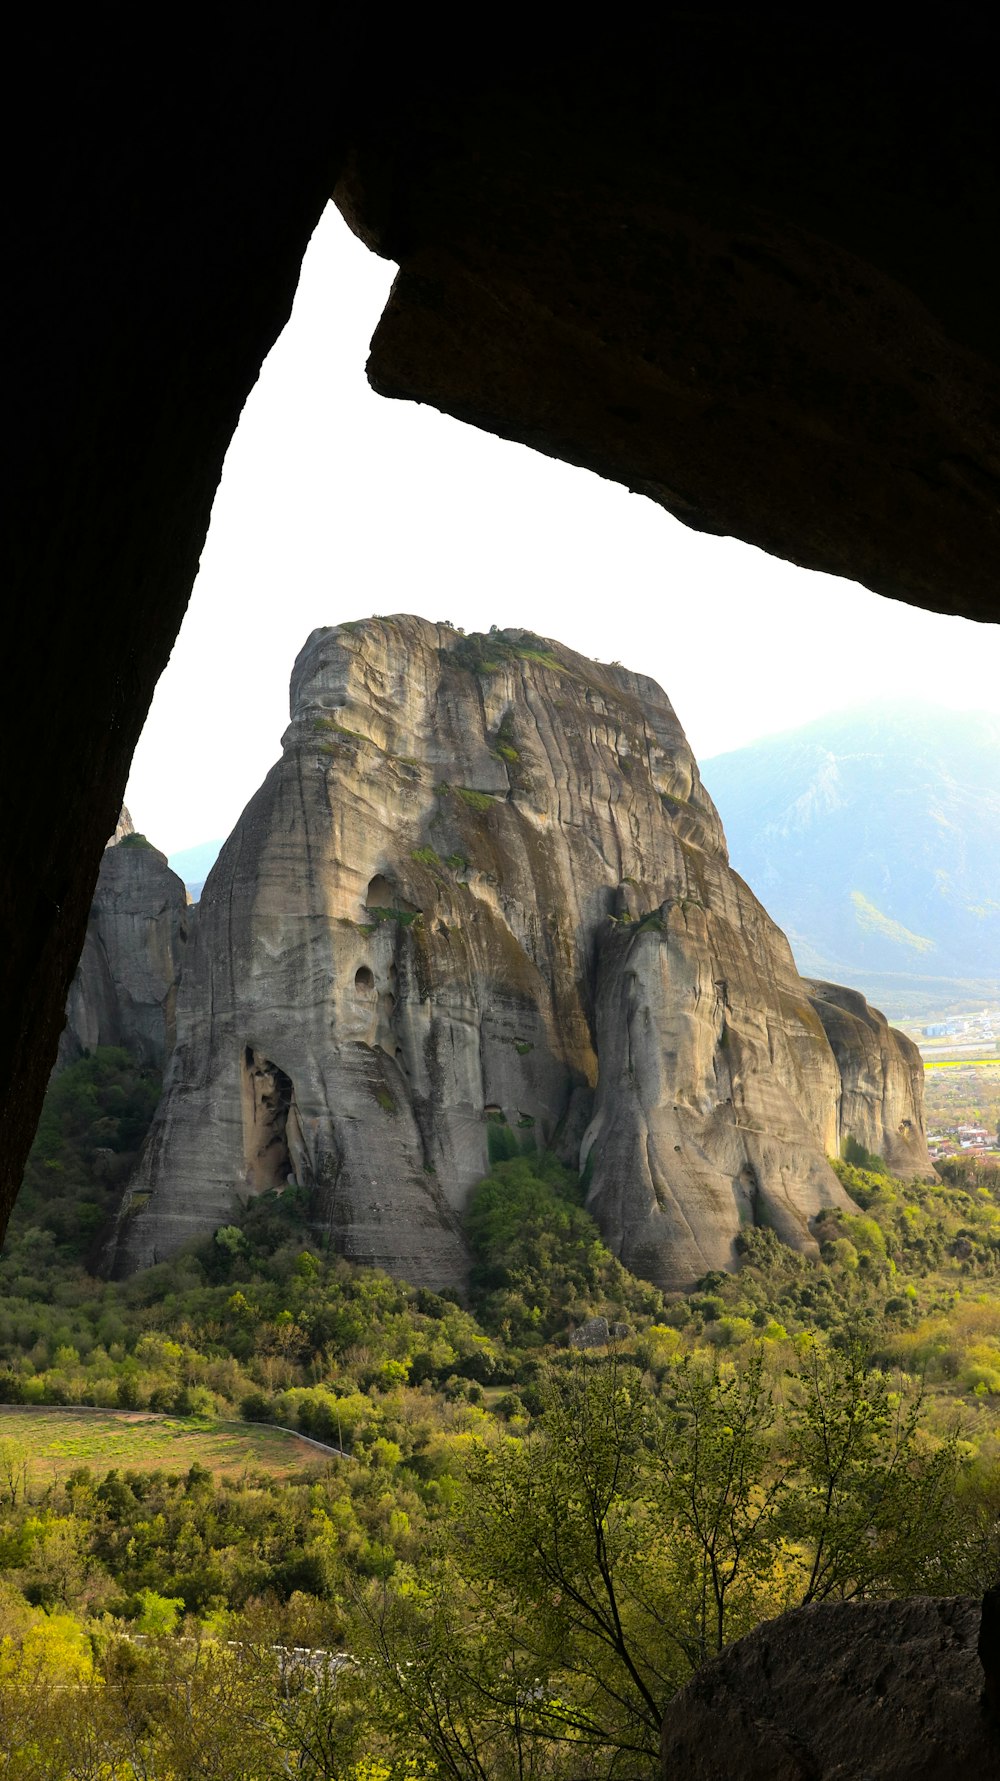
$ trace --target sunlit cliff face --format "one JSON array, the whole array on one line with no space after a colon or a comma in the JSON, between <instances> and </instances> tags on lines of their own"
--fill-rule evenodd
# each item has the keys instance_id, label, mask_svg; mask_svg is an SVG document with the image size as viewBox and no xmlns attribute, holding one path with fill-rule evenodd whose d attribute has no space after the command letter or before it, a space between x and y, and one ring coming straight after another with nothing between
<instances>
[{"instance_id":1,"label":"sunlit cliff face","mask_svg":"<svg viewBox=\"0 0 1000 1781\"><path fill-rule=\"evenodd\" d=\"M120 1231L119 1266L139 1267L228 1218L235 1195L294 1182L315 1187L328 1229L345 1254L416 1280L461 1287L467 1269L460 1213L498 1145L549 1146L586 1172L592 1210L627 1265L668 1287L734 1262L741 1225L766 1222L796 1247L811 1247L810 1218L845 1198L826 1160L842 1138L844 1073L784 938L728 864L721 827L670 704L656 684L619 666L605 667L522 631L473 638L408 617L314 632L294 666L291 719L280 759L243 816L207 883L178 1003L178 1040L159 1110ZM920 1127L908 1077L893 1100Z\"/></svg>"}]
</instances>

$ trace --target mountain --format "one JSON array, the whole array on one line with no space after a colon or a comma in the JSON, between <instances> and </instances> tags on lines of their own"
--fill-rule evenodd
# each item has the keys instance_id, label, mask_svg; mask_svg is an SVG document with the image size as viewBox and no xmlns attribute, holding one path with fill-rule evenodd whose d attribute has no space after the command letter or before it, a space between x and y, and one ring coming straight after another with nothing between
<instances>
[{"instance_id":1,"label":"mountain","mask_svg":"<svg viewBox=\"0 0 1000 1781\"><path fill-rule=\"evenodd\" d=\"M787 934L801 969L857 983L868 994L908 1013L960 999L979 1001L1000 997L1000 718L888 703L839 713L704 762L703 773L724 821L734 867L752 883Z\"/></svg>"},{"instance_id":2,"label":"mountain","mask_svg":"<svg viewBox=\"0 0 1000 1781\"><path fill-rule=\"evenodd\" d=\"M217 858L223 844L221 838L213 841L206 842L172 853L169 857L170 868L181 878L193 902L197 903L208 875Z\"/></svg>"},{"instance_id":3,"label":"mountain","mask_svg":"<svg viewBox=\"0 0 1000 1781\"><path fill-rule=\"evenodd\" d=\"M176 1043L159 1108L120 1220L116 1267L144 1267L231 1218L235 1196L305 1185L340 1252L420 1283L461 1289L468 1270L461 1215L470 1189L495 1156L546 1145L584 1172L591 1207L607 1240L630 1268L670 1288L737 1262L741 1226L766 1223L797 1248L814 1249L810 1220L825 1207L849 1204L827 1159L849 1134L905 1172L927 1171L917 1051L853 994L801 980L783 935L728 863L722 828L670 703L654 681L517 630L473 637L408 616L316 630L296 661L282 754L221 852L205 886L178 996Z\"/></svg>"},{"instance_id":4,"label":"mountain","mask_svg":"<svg viewBox=\"0 0 1000 1781\"><path fill-rule=\"evenodd\" d=\"M68 995L66 1024L60 1039L57 1070L100 1046L125 1046L139 1063L161 1070L175 1040L175 1007L183 957L193 920L182 882L169 868L165 856L134 830L128 811L123 809L115 832L105 850L90 912L83 952Z\"/></svg>"}]
</instances>

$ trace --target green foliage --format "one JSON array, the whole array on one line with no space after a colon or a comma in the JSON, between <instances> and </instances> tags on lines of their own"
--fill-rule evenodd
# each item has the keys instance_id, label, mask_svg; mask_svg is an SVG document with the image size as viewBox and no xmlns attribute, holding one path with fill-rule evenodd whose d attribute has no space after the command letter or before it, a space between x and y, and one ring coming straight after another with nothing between
<instances>
[{"instance_id":1,"label":"green foliage","mask_svg":"<svg viewBox=\"0 0 1000 1781\"><path fill-rule=\"evenodd\" d=\"M544 640L529 632L514 630L502 630L495 626L487 633L471 633L461 636L453 648L441 652L444 658L482 677L486 677L522 660L530 660L557 671L563 666L552 654Z\"/></svg>"},{"instance_id":2,"label":"green foliage","mask_svg":"<svg viewBox=\"0 0 1000 1781\"><path fill-rule=\"evenodd\" d=\"M116 845L125 848L134 848L152 850L152 845L144 834L137 831L123 837Z\"/></svg>"},{"instance_id":3,"label":"green foliage","mask_svg":"<svg viewBox=\"0 0 1000 1781\"><path fill-rule=\"evenodd\" d=\"M48 1090L8 1234L5 1272L9 1279L11 1258L32 1270L47 1251L47 1242L62 1259L81 1262L88 1256L117 1208L123 1185L148 1128L159 1097L160 1079L154 1071L138 1065L126 1050L104 1047L68 1066L55 1077Z\"/></svg>"},{"instance_id":4,"label":"green foliage","mask_svg":"<svg viewBox=\"0 0 1000 1781\"><path fill-rule=\"evenodd\" d=\"M810 1560L800 1599L805 1603L830 1597L927 1593L947 1590L960 1571L963 1531L955 1495L960 1460L954 1435L928 1453L918 1440L922 1394L893 1390L858 1340L838 1349L808 1343L796 1379L798 1390L790 1416L792 1469L800 1484L787 1509L788 1529Z\"/></svg>"},{"instance_id":5,"label":"green foliage","mask_svg":"<svg viewBox=\"0 0 1000 1781\"><path fill-rule=\"evenodd\" d=\"M403 910L397 907L379 906L369 906L367 910L369 922L363 926L363 931L370 933L382 922L394 922L404 927L421 924L423 920L423 912L418 910Z\"/></svg>"},{"instance_id":6,"label":"green foliage","mask_svg":"<svg viewBox=\"0 0 1000 1781\"><path fill-rule=\"evenodd\" d=\"M878 1155L868 1152L862 1144L851 1135L843 1140L842 1151L843 1159L849 1165L859 1170L886 1175L888 1172L884 1163Z\"/></svg>"},{"instance_id":7,"label":"green foliage","mask_svg":"<svg viewBox=\"0 0 1000 1781\"><path fill-rule=\"evenodd\" d=\"M440 857L434 848L430 845L411 851L411 858L416 862L432 868L439 868L442 863Z\"/></svg>"},{"instance_id":8,"label":"green foliage","mask_svg":"<svg viewBox=\"0 0 1000 1781\"><path fill-rule=\"evenodd\" d=\"M474 1258L471 1289L486 1328L505 1331L509 1339L534 1345L562 1334L591 1315L609 1312L614 1319L633 1312L652 1313L661 1303L655 1289L632 1279L605 1247L593 1220L583 1208L581 1188L575 1176L547 1153L498 1161L471 1196L465 1224ZM506 1126L491 1127L516 1143L515 1134Z\"/></svg>"},{"instance_id":9,"label":"green foliage","mask_svg":"<svg viewBox=\"0 0 1000 1781\"><path fill-rule=\"evenodd\" d=\"M382 1723L390 1744L407 1732L444 1772L461 1775L605 1776L627 1757L632 1776L657 1776L660 1724L671 1694L700 1663L765 1617L800 1601L940 1586L960 1565L969 1514L944 1514L934 1543L934 1519L958 1493L960 1466L953 1443L923 1454L915 1442L917 1400L901 1406L862 1353L809 1351L783 1401L758 1352L740 1372L681 1361L661 1394L649 1393L640 1373L617 1357L548 1374L542 1415L527 1438L499 1435L472 1450L459 1510L414 1587L395 1583L363 1597L356 1641L387 1705Z\"/></svg>"},{"instance_id":10,"label":"green foliage","mask_svg":"<svg viewBox=\"0 0 1000 1781\"><path fill-rule=\"evenodd\" d=\"M768 1229L743 1230L739 1273L714 1272L670 1303L620 1267L584 1209L585 1185L498 1113L487 1126L502 1155L472 1195L468 1217L475 1311L331 1256L325 1209L305 1187L251 1197L209 1241L123 1284L87 1276L60 1204L62 1169L84 1204L119 1154L102 1136L132 1141L155 1091L123 1054L98 1054L53 1083L20 1219L0 1265L0 1398L25 1405L91 1404L188 1416L176 1464L152 1457L91 1474L79 1446L0 1441L0 1635L12 1628L0 1674L4 1726L33 1725L50 1773L87 1772L43 1710L49 1698L75 1727L100 1708L106 1750L121 1753L119 1706L134 1682L161 1703L142 1717L146 1773L284 1773L334 1775L358 1781L447 1773L471 1778L655 1776L657 1720L672 1690L714 1650L787 1604L836 1597L981 1589L997 1569L1000 1431L1000 1183L989 1170L955 1169L944 1183L906 1183L847 1159L835 1166L855 1205L818 1219L819 1261L788 1250ZM190 1443L225 1414L296 1429L352 1457L316 1457L290 1476L259 1470L191 1465ZM328 1688L322 1670L293 1687L269 1669L274 1641L347 1648L361 1660ZM593 1315L627 1325L609 1354L576 1354L567 1335ZM171 1701L189 1700L184 1747ZM121 1641L120 1629L145 1630L146 1647ZM79 1678L79 1712L64 1712ZM245 1432L265 1452L266 1430Z\"/></svg>"},{"instance_id":11,"label":"green foliage","mask_svg":"<svg viewBox=\"0 0 1000 1781\"><path fill-rule=\"evenodd\" d=\"M462 787L453 788L466 805L480 813L486 812L494 807L495 800L492 795L468 788Z\"/></svg>"},{"instance_id":12,"label":"green foliage","mask_svg":"<svg viewBox=\"0 0 1000 1781\"><path fill-rule=\"evenodd\" d=\"M487 1116L487 1143L488 1155L491 1167L516 1158L522 1151L522 1142L500 1112ZM532 1142L530 1148L535 1149Z\"/></svg>"},{"instance_id":13,"label":"green foliage","mask_svg":"<svg viewBox=\"0 0 1000 1781\"><path fill-rule=\"evenodd\" d=\"M355 742L367 742L371 739L363 733L349 729L330 717L318 717L313 720L312 727L315 732L329 734L341 740Z\"/></svg>"}]
</instances>

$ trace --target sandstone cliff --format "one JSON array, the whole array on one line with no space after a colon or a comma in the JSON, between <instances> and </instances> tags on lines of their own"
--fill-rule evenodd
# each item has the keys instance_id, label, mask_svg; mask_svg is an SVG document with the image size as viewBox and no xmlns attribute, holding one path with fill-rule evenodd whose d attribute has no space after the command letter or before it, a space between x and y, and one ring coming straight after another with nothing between
<instances>
[{"instance_id":1,"label":"sandstone cliff","mask_svg":"<svg viewBox=\"0 0 1000 1781\"><path fill-rule=\"evenodd\" d=\"M67 1000L66 1023L60 1042L57 1069L66 1065L86 1051L102 1045L123 1045L142 1063L162 1069L175 1041L175 1006L182 959L191 921L184 885L168 866L165 856L135 834L128 811L123 809L116 829L104 853L89 918L84 948Z\"/></svg>"},{"instance_id":2,"label":"sandstone cliff","mask_svg":"<svg viewBox=\"0 0 1000 1781\"><path fill-rule=\"evenodd\" d=\"M838 1110L838 1131L841 1138L853 1137L869 1151L881 1156L893 1172L904 1177L928 1173L928 1161L922 1117L923 1065L918 1046L904 1034L888 1026L885 1017L858 992L824 982L807 980L810 999L822 1022L837 1061L841 1079L841 1095Z\"/></svg>"},{"instance_id":3,"label":"sandstone cliff","mask_svg":"<svg viewBox=\"0 0 1000 1781\"><path fill-rule=\"evenodd\" d=\"M848 1203L827 1161L866 1099L872 1070L880 1112L913 1127L908 1154L927 1170L917 1086L890 1045L856 1069L845 1024L839 1060L783 936L728 864L722 828L668 699L654 682L617 665L601 666L524 632L470 638L412 617L316 630L295 662L283 755L246 811L206 884L178 1003L176 1045L159 1111L120 1223L118 1267L142 1267L230 1218L234 1197L295 1181L317 1187L330 1233L346 1255L434 1285L460 1285L466 1266L459 1219L469 1188L487 1167L491 1132L507 1125L525 1142L553 1146L587 1171L590 1207L625 1263L667 1287L686 1285L707 1268L733 1266L741 1223L768 1222L792 1245L811 1247L810 1220L822 1207Z\"/></svg>"}]
</instances>

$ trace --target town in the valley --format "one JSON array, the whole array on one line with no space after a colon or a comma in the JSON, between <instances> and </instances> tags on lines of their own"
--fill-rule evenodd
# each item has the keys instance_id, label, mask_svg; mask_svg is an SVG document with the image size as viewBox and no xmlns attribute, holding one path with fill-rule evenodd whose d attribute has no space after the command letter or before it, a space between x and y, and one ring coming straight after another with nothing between
<instances>
[{"instance_id":1,"label":"town in the valley","mask_svg":"<svg viewBox=\"0 0 1000 1781\"><path fill-rule=\"evenodd\" d=\"M905 1024L905 1029L919 1046L925 1067L925 1100L928 1146L933 1162L952 1157L993 1162L1000 1161L1000 1005L989 1005L975 1012Z\"/></svg>"}]
</instances>

